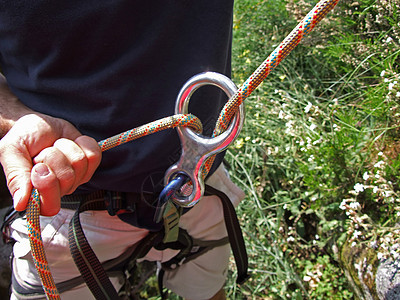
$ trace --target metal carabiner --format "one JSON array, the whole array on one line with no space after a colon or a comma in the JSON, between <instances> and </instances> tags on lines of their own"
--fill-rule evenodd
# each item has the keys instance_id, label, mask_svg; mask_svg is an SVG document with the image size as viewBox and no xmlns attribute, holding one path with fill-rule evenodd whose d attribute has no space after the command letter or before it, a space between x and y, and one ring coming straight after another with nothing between
<instances>
[{"instance_id":1,"label":"metal carabiner","mask_svg":"<svg viewBox=\"0 0 400 300\"><path fill-rule=\"evenodd\" d=\"M183 174L187 176L192 184L192 189L191 194L187 196L183 196L175 194L172 199L177 205L185 207L190 207L196 204L204 192L204 180L201 173L202 167L205 161L210 157L221 152L229 146L236 138L239 134L242 128L244 120L244 105L242 103L226 131L215 137L209 137L198 134L186 127L177 127L182 149L182 153L179 161L170 167L166 172L164 178L164 184L166 185L178 174ZM176 100L175 114L187 114L190 98L197 89L205 85L213 85L222 89L229 98L233 96L237 90L236 85L226 76L218 73L210 72L206 72L194 76L187 81L181 89Z\"/></svg>"}]
</instances>

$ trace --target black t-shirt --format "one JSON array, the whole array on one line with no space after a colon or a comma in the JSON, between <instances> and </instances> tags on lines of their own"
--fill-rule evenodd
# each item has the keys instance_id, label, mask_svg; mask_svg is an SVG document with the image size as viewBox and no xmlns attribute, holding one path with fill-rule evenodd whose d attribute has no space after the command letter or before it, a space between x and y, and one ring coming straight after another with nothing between
<instances>
[{"instance_id":1,"label":"black t-shirt","mask_svg":"<svg viewBox=\"0 0 400 300\"><path fill-rule=\"evenodd\" d=\"M24 104L37 111L68 120L83 133L99 140L173 114L176 96L184 82L195 74L206 71L214 71L230 76L230 55L233 0L169 1L162 0L144 1L122 0L49 1L41 0L0 0L0 68L6 77L12 90ZM153 185L161 181L165 170L180 157L180 145L175 130L171 129L145 137L105 152L100 166L90 182L79 188L80 192L101 189L131 192L140 192L145 184ZM203 87L193 95L189 111L199 117L206 129L204 134L210 135L226 98L214 87ZM220 156L215 165L222 161Z\"/></svg>"}]
</instances>

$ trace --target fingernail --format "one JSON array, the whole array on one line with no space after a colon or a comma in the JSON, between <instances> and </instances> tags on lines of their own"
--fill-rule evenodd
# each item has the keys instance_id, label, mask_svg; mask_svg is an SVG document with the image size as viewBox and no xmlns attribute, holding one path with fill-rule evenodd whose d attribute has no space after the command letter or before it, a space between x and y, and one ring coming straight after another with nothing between
<instances>
[{"instance_id":1,"label":"fingernail","mask_svg":"<svg viewBox=\"0 0 400 300\"><path fill-rule=\"evenodd\" d=\"M50 172L48 168L45 164L39 164L35 166L35 171L39 176L43 177L47 176Z\"/></svg>"}]
</instances>

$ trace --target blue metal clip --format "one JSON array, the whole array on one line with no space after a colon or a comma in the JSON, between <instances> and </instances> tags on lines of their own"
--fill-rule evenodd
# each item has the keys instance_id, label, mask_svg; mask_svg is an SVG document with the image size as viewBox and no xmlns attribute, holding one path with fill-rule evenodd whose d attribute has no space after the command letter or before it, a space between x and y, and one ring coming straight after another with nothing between
<instances>
[{"instance_id":1,"label":"blue metal clip","mask_svg":"<svg viewBox=\"0 0 400 300\"><path fill-rule=\"evenodd\" d=\"M185 183L189 181L189 179L186 175L182 173L178 173L164 188L161 192L158 198L158 202L154 218L154 221L157 223L161 222L167 202L169 201L174 194L178 193Z\"/></svg>"}]
</instances>

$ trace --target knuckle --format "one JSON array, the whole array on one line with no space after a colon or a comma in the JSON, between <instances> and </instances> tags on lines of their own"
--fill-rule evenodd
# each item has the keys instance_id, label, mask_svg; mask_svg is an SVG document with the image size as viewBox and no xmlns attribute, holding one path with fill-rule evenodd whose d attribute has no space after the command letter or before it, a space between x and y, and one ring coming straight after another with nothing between
<instances>
[{"instance_id":1,"label":"knuckle","mask_svg":"<svg viewBox=\"0 0 400 300\"><path fill-rule=\"evenodd\" d=\"M20 176L21 178L21 173L19 170L15 169L11 169L10 171L5 174L8 188L12 195L19 187L19 186L21 183L19 180ZM26 175L29 179L30 174L26 174Z\"/></svg>"},{"instance_id":2,"label":"knuckle","mask_svg":"<svg viewBox=\"0 0 400 300\"><path fill-rule=\"evenodd\" d=\"M66 168L57 174L57 177L59 181L62 194L66 194L70 192L73 187L74 187L76 178L75 173L72 168Z\"/></svg>"},{"instance_id":3,"label":"knuckle","mask_svg":"<svg viewBox=\"0 0 400 300\"><path fill-rule=\"evenodd\" d=\"M75 151L71 157L69 158L72 166L74 169L77 168L85 167L87 165L88 161L88 159L83 151Z\"/></svg>"},{"instance_id":4,"label":"knuckle","mask_svg":"<svg viewBox=\"0 0 400 300\"><path fill-rule=\"evenodd\" d=\"M96 151L88 151L86 155L87 159L89 163L89 164L93 164L95 165L99 164L102 155L100 150L98 151L94 150Z\"/></svg>"},{"instance_id":5,"label":"knuckle","mask_svg":"<svg viewBox=\"0 0 400 300\"><path fill-rule=\"evenodd\" d=\"M63 138L61 138L54 143L54 147L58 149L68 160L74 169L75 168L84 168L87 164L87 158L84 152L79 145L74 142L74 141Z\"/></svg>"},{"instance_id":6,"label":"knuckle","mask_svg":"<svg viewBox=\"0 0 400 300\"><path fill-rule=\"evenodd\" d=\"M100 162L102 155L102 154L101 150L96 141L96 140L91 137L87 136L82 136L75 140L76 142L81 148L84 153L85 157L87 160L89 168L93 166L97 166Z\"/></svg>"},{"instance_id":7,"label":"knuckle","mask_svg":"<svg viewBox=\"0 0 400 300\"><path fill-rule=\"evenodd\" d=\"M36 157L34 159L34 163L45 162L46 162L52 159L53 156L54 158L54 148L53 150L51 146L40 151Z\"/></svg>"}]
</instances>

